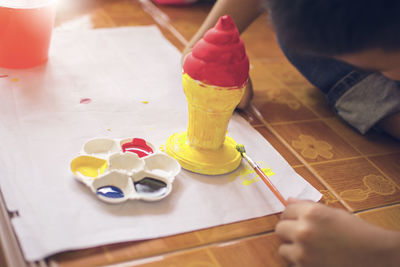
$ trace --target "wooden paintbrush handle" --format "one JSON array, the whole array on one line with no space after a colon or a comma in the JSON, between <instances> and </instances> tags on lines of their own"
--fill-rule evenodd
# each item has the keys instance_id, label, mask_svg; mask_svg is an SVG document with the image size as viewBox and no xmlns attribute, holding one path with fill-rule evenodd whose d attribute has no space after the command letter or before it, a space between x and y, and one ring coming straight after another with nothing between
<instances>
[{"instance_id":1,"label":"wooden paintbrush handle","mask_svg":"<svg viewBox=\"0 0 400 267\"><path fill-rule=\"evenodd\" d=\"M287 206L287 202L286 201L280 193L261 169L258 166L254 167L254 168L256 172L261 178L264 182L275 195L281 202L285 207Z\"/></svg>"}]
</instances>

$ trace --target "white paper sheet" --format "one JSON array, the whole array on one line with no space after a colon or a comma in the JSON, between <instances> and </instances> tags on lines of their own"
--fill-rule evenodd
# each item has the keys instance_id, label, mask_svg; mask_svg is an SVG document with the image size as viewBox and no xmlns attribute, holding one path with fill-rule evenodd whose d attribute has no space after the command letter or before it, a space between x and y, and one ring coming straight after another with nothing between
<instances>
[{"instance_id":1,"label":"white paper sheet","mask_svg":"<svg viewBox=\"0 0 400 267\"><path fill-rule=\"evenodd\" d=\"M117 205L103 203L85 186L74 179L69 168L70 161L76 156L84 142L93 137L107 137L114 138L137 137L145 138L157 146L163 145L171 134L186 130L188 116L186 102L181 83L180 53L162 35L156 27L143 27L64 32L54 32L50 60L47 65L28 70L16 71L0 69L0 75L9 75L0 79L0 183L8 209L20 213L12 221L27 260L37 260L60 251L83 248L116 242L154 238L233 222L280 212L284 208L260 180L246 186L238 173L219 176L205 176L183 171L176 177L171 194L161 201L152 203L137 201L130 201ZM299 176L260 134L238 115L234 115L229 125L229 135L239 142L244 144L251 157L262 162L263 167L270 167L274 174L270 178L283 195L319 201L321 194ZM79 103L84 97L93 100L88 104Z\"/></svg>"}]
</instances>

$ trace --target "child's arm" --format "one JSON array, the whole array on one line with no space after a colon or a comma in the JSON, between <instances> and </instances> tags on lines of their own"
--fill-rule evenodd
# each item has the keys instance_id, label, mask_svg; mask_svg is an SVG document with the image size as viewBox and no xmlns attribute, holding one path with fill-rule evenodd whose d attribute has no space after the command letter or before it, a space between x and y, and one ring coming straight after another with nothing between
<instances>
[{"instance_id":1,"label":"child's arm","mask_svg":"<svg viewBox=\"0 0 400 267\"><path fill-rule=\"evenodd\" d=\"M205 32L209 29L213 27L216 23L219 17L228 14L232 17L240 33L241 33L251 24L253 20L257 18L263 11L261 7L261 0L218 0L215 4L205 20L194 36L191 39L188 44L185 48L183 52L184 57L191 49L196 42L201 39Z\"/></svg>"},{"instance_id":2,"label":"child's arm","mask_svg":"<svg viewBox=\"0 0 400 267\"><path fill-rule=\"evenodd\" d=\"M343 266L361 267L376 266L400 266L400 232L385 230L367 223L343 210L328 207L321 204L305 201L297 201L291 200L285 211L282 213L281 220L276 227L276 233L283 240L284 244L280 246L279 251L282 257L296 266Z\"/></svg>"}]
</instances>

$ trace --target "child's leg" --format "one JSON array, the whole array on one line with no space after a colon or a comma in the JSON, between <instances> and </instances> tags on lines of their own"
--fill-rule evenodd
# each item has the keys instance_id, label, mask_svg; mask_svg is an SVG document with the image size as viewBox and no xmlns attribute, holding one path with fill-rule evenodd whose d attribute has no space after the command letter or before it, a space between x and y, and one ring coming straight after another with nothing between
<instances>
[{"instance_id":1,"label":"child's leg","mask_svg":"<svg viewBox=\"0 0 400 267\"><path fill-rule=\"evenodd\" d=\"M383 130L396 137L400 137L400 130L398 126L393 125L393 121L399 121L400 103L400 83L390 80L378 73L372 73L361 70L342 62L333 59L300 54L294 52L287 48L284 44L280 43L282 49L288 59L309 81L326 95L329 104L341 118L358 131L363 134L375 126L382 126Z\"/></svg>"}]
</instances>

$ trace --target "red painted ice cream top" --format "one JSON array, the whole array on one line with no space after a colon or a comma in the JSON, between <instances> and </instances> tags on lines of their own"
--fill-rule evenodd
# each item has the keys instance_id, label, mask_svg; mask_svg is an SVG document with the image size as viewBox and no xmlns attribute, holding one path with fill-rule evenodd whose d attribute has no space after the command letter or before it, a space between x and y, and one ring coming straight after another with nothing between
<instances>
[{"instance_id":1,"label":"red painted ice cream top","mask_svg":"<svg viewBox=\"0 0 400 267\"><path fill-rule=\"evenodd\" d=\"M240 37L233 19L228 15L221 16L215 26L206 32L202 39L195 44L192 51L185 59L183 66L183 72L188 74L192 78L210 85L214 85L228 87L241 87L247 82L249 70L249 63L243 42Z\"/></svg>"}]
</instances>

